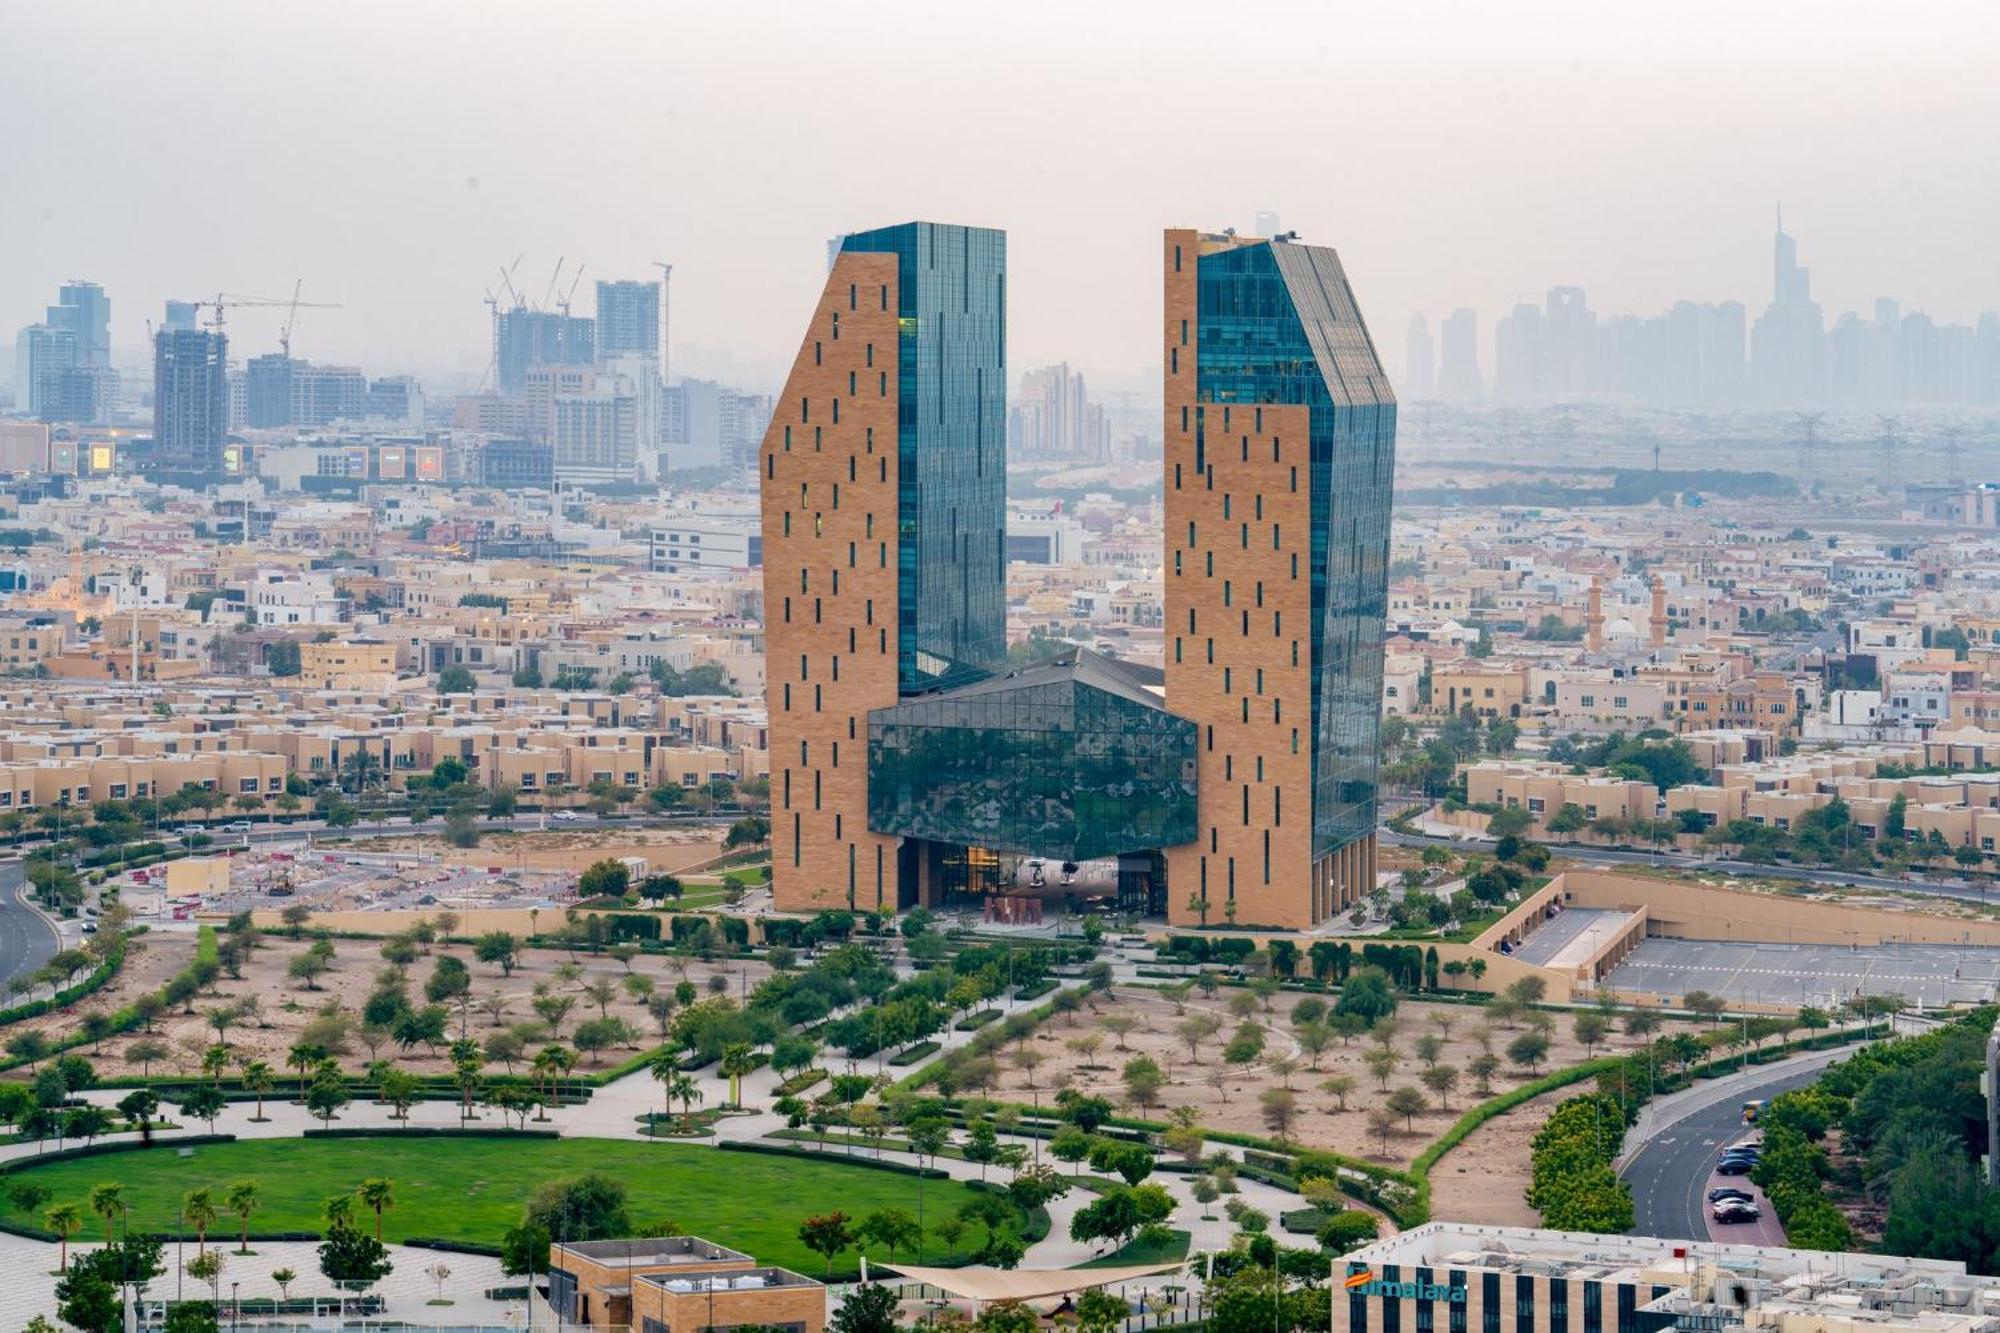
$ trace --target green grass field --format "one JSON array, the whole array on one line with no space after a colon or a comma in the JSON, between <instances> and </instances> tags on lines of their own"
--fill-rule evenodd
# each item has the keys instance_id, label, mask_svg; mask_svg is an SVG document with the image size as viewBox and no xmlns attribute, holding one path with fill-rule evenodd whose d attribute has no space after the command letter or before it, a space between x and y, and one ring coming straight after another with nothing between
<instances>
[{"instance_id":1,"label":"green grass field","mask_svg":"<svg viewBox=\"0 0 2000 1333\"><path fill-rule=\"evenodd\" d=\"M245 1177L259 1182L263 1205L251 1218L251 1233L317 1230L323 1201L378 1175L393 1180L396 1203L383 1220L386 1241L413 1236L496 1244L519 1218L525 1197L542 1181L601 1170L626 1184L634 1223L670 1218L686 1231L816 1277L826 1262L797 1241L796 1228L806 1215L840 1210L855 1220L881 1207L917 1208L917 1179L864 1167L728 1152L700 1145L599 1139L257 1139L195 1147L183 1158L170 1145L51 1164L9 1175L49 1187L53 1203L75 1203L87 1224L77 1240L101 1234L101 1224L88 1210L88 1191L100 1182L122 1184L132 1228L173 1234L180 1201L190 1189L212 1187L219 1206L229 1184ZM924 1181L925 1217L933 1222L973 1197L960 1182ZM235 1236L238 1220L225 1214L210 1234ZM943 1261L943 1246L932 1239L930 1259ZM8 1217L40 1226L40 1209L33 1217ZM847 1254L835 1269L855 1263Z\"/></svg>"}]
</instances>

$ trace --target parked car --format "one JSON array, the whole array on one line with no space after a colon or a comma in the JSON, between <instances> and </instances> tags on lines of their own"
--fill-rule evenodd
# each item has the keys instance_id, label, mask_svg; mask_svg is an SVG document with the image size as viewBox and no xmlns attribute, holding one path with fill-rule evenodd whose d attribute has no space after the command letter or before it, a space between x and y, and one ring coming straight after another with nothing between
<instances>
[{"instance_id":1,"label":"parked car","mask_svg":"<svg viewBox=\"0 0 2000 1333\"><path fill-rule=\"evenodd\" d=\"M1744 1190L1731 1186L1723 1186L1710 1190L1707 1196L1708 1200L1712 1204L1722 1202L1726 1200L1733 1200L1749 1203L1754 1202L1754 1196Z\"/></svg>"},{"instance_id":2,"label":"parked car","mask_svg":"<svg viewBox=\"0 0 2000 1333\"><path fill-rule=\"evenodd\" d=\"M1732 1200L1717 1204L1713 1211L1714 1221L1725 1224L1747 1223L1757 1221L1761 1215L1760 1211L1755 1205Z\"/></svg>"},{"instance_id":3,"label":"parked car","mask_svg":"<svg viewBox=\"0 0 2000 1333\"><path fill-rule=\"evenodd\" d=\"M1753 1161L1743 1158L1724 1158L1715 1169L1717 1174L1726 1176L1733 1175L1746 1175L1756 1166Z\"/></svg>"}]
</instances>

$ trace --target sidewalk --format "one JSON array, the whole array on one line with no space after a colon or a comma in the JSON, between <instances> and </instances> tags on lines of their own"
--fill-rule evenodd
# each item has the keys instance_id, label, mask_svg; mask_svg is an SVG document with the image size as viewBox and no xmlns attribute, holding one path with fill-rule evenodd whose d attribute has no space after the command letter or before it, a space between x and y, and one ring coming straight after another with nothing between
<instances>
[{"instance_id":1,"label":"sidewalk","mask_svg":"<svg viewBox=\"0 0 2000 1333\"><path fill-rule=\"evenodd\" d=\"M1650 1141L1690 1115L1742 1096L1752 1089L1794 1075L1811 1072L1852 1054L1857 1047L1849 1045L1811 1052L1762 1065L1753 1065L1720 1078L1699 1080L1684 1090L1654 1099L1644 1105L1626 1135L1621 1153L1612 1166L1621 1172Z\"/></svg>"}]
</instances>

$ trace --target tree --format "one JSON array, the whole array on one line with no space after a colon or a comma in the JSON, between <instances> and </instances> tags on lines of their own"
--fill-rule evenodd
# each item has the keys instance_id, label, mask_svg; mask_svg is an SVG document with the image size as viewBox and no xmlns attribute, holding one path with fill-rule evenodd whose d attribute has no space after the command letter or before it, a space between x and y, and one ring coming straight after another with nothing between
<instances>
[{"instance_id":1,"label":"tree","mask_svg":"<svg viewBox=\"0 0 2000 1333\"><path fill-rule=\"evenodd\" d=\"M606 897L615 898L623 896L630 882L631 871L626 864L613 858L605 858L591 864L579 876L577 888L580 898Z\"/></svg>"},{"instance_id":2,"label":"tree","mask_svg":"<svg viewBox=\"0 0 2000 1333\"><path fill-rule=\"evenodd\" d=\"M348 1222L337 1222L330 1225L318 1250L320 1269L324 1276L337 1287L362 1291L394 1270L386 1248L381 1242L357 1230Z\"/></svg>"},{"instance_id":3,"label":"tree","mask_svg":"<svg viewBox=\"0 0 2000 1333\"><path fill-rule=\"evenodd\" d=\"M261 1123L265 1121L264 1110L264 1097L275 1088L276 1079L275 1072L266 1061L256 1060L244 1065L241 1074L241 1083L245 1090L255 1093L257 1099L253 1122Z\"/></svg>"},{"instance_id":4,"label":"tree","mask_svg":"<svg viewBox=\"0 0 2000 1333\"><path fill-rule=\"evenodd\" d=\"M855 1237L863 1243L880 1245L888 1251L888 1258L893 1264L898 1249L908 1246L919 1246L924 1232L914 1216L902 1209L888 1208L874 1211L861 1220L853 1229Z\"/></svg>"},{"instance_id":5,"label":"tree","mask_svg":"<svg viewBox=\"0 0 2000 1333\"><path fill-rule=\"evenodd\" d=\"M328 1124L350 1100L345 1082L336 1069L329 1068L311 1082L307 1088L304 1103L309 1112L321 1121L323 1125Z\"/></svg>"},{"instance_id":6,"label":"tree","mask_svg":"<svg viewBox=\"0 0 2000 1333\"><path fill-rule=\"evenodd\" d=\"M1264 1088L1259 1096L1260 1106L1264 1123L1279 1140L1286 1140L1297 1114L1297 1099L1294 1093L1284 1088Z\"/></svg>"},{"instance_id":7,"label":"tree","mask_svg":"<svg viewBox=\"0 0 2000 1333\"><path fill-rule=\"evenodd\" d=\"M1323 1249L1335 1254L1343 1254L1362 1244L1375 1240L1378 1234L1378 1222L1374 1215L1357 1209L1346 1209L1334 1213L1323 1222L1314 1238Z\"/></svg>"},{"instance_id":8,"label":"tree","mask_svg":"<svg viewBox=\"0 0 2000 1333\"><path fill-rule=\"evenodd\" d=\"M115 1223L127 1214L129 1208L123 1198L122 1185L115 1183L101 1183L92 1188L88 1197L88 1207L104 1224L105 1244L112 1243Z\"/></svg>"},{"instance_id":9,"label":"tree","mask_svg":"<svg viewBox=\"0 0 2000 1333\"><path fill-rule=\"evenodd\" d=\"M356 1191L356 1198L373 1212L375 1220L375 1239L381 1240L383 1214L394 1206L393 1182L386 1178L370 1178L364 1180Z\"/></svg>"},{"instance_id":10,"label":"tree","mask_svg":"<svg viewBox=\"0 0 2000 1333\"><path fill-rule=\"evenodd\" d=\"M1459 1071L1451 1066L1439 1065L1424 1069L1419 1076L1426 1089L1438 1098L1441 1109L1449 1111L1449 1095L1459 1081Z\"/></svg>"},{"instance_id":11,"label":"tree","mask_svg":"<svg viewBox=\"0 0 2000 1333\"><path fill-rule=\"evenodd\" d=\"M826 1261L825 1276L830 1279L833 1260L840 1253L854 1245L855 1238L846 1213L836 1211L826 1214L809 1216L798 1226L797 1235L806 1248L825 1257Z\"/></svg>"},{"instance_id":12,"label":"tree","mask_svg":"<svg viewBox=\"0 0 2000 1333\"><path fill-rule=\"evenodd\" d=\"M239 1254L249 1254L248 1235L250 1217L261 1205L258 1182L245 1178L232 1183L224 1193L224 1206L240 1219Z\"/></svg>"},{"instance_id":13,"label":"tree","mask_svg":"<svg viewBox=\"0 0 2000 1333\"><path fill-rule=\"evenodd\" d=\"M1157 1062L1149 1056L1141 1055L1134 1057L1124 1065L1121 1075L1128 1094L1133 1101L1142 1108L1150 1106L1157 1097L1159 1091L1165 1082L1165 1074Z\"/></svg>"},{"instance_id":14,"label":"tree","mask_svg":"<svg viewBox=\"0 0 2000 1333\"><path fill-rule=\"evenodd\" d=\"M897 1333L899 1300L896 1292L879 1283L871 1282L850 1287L829 1322L832 1333ZM962 1235L965 1225L954 1217L933 1228L941 1236L948 1224Z\"/></svg>"},{"instance_id":15,"label":"tree","mask_svg":"<svg viewBox=\"0 0 2000 1333\"><path fill-rule=\"evenodd\" d=\"M82 1227L82 1217L74 1204L65 1203L49 1208L43 1218L45 1227L59 1236L59 1272L67 1272L67 1246L69 1239Z\"/></svg>"},{"instance_id":16,"label":"tree","mask_svg":"<svg viewBox=\"0 0 2000 1333\"><path fill-rule=\"evenodd\" d=\"M203 1187L189 1191L184 1197L181 1207L181 1218L197 1232L198 1253L205 1250L206 1231L219 1219L220 1211L215 1203L210 1189Z\"/></svg>"},{"instance_id":17,"label":"tree","mask_svg":"<svg viewBox=\"0 0 2000 1333\"><path fill-rule=\"evenodd\" d=\"M1582 1010L1576 1014L1573 1023L1573 1033L1578 1042L1585 1046L1587 1059L1594 1055L1595 1046L1603 1042L1609 1033L1610 1023L1602 1014Z\"/></svg>"},{"instance_id":18,"label":"tree","mask_svg":"<svg viewBox=\"0 0 2000 1333\"><path fill-rule=\"evenodd\" d=\"M1368 967L1354 970L1342 985L1335 1007L1336 1014L1358 1017L1371 1024L1395 1013L1397 1001L1387 974L1378 968Z\"/></svg>"},{"instance_id":19,"label":"tree","mask_svg":"<svg viewBox=\"0 0 2000 1333\"><path fill-rule=\"evenodd\" d=\"M182 1094L179 1107L181 1114L191 1119L201 1119L208 1123L210 1133L214 1132L215 1119L225 1107L225 1099L220 1090L211 1084L193 1085Z\"/></svg>"},{"instance_id":20,"label":"tree","mask_svg":"<svg viewBox=\"0 0 2000 1333\"><path fill-rule=\"evenodd\" d=\"M454 666L446 669L438 676L436 684L437 691L440 695L451 694L468 694L474 692L477 686L476 678L466 667Z\"/></svg>"},{"instance_id":21,"label":"tree","mask_svg":"<svg viewBox=\"0 0 2000 1333\"><path fill-rule=\"evenodd\" d=\"M1520 1033L1507 1045L1506 1052L1509 1061L1524 1067L1532 1074L1547 1056L1550 1044L1547 1036L1538 1030L1530 1029Z\"/></svg>"}]
</instances>

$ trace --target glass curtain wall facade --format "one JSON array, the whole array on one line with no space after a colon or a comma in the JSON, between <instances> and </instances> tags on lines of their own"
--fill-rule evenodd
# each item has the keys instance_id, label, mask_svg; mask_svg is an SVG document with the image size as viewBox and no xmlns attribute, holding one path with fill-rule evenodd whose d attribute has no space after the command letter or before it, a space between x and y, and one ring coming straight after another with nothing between
<instances>
[{"instance_id":1,"label":"glass curtain wall facade","mask_svg":"<svg viewBox=\"0 0 2000 1333\"><path fill-rule=\"evenodd\" d=\"M1196 727L1134 691L1091 684L1064 663L871 712L869 732L869 825L872 831L1078 862L1188 842L1196 832Z\"/></svg>"},{"instance_id":2,"label":"glass curtain wall facade","mask_svg":"<svg viewBox=\"0 0 2000 1333\"><path fill-rule=\"evenodd\" d=\"M898 531L899 687L905 695L967 683L1002 669L1005 661L1005 388L1006 233L993 229L919 222L847 235L840 244L843 251L889 253L897 257Z\"/></svg>"},{"instance_id":3,"label":"glass curtain wall facade","mask_svg":"<svg viewBox=\"0 0 2000 1333\"><path fill-rule=\"evenodd\" d=\"M1204 403L1253 405L1294 404L1310 409L1310 630L1317 661L1311 682L1313 850L1317 857L1373 832L1379 757L1379 713L1396 414L1395 402L1335 252L1325 247L1272 243L1244 245L1201 256L1198 277L1198 397Z\"/></svg>"}]
</instances>

